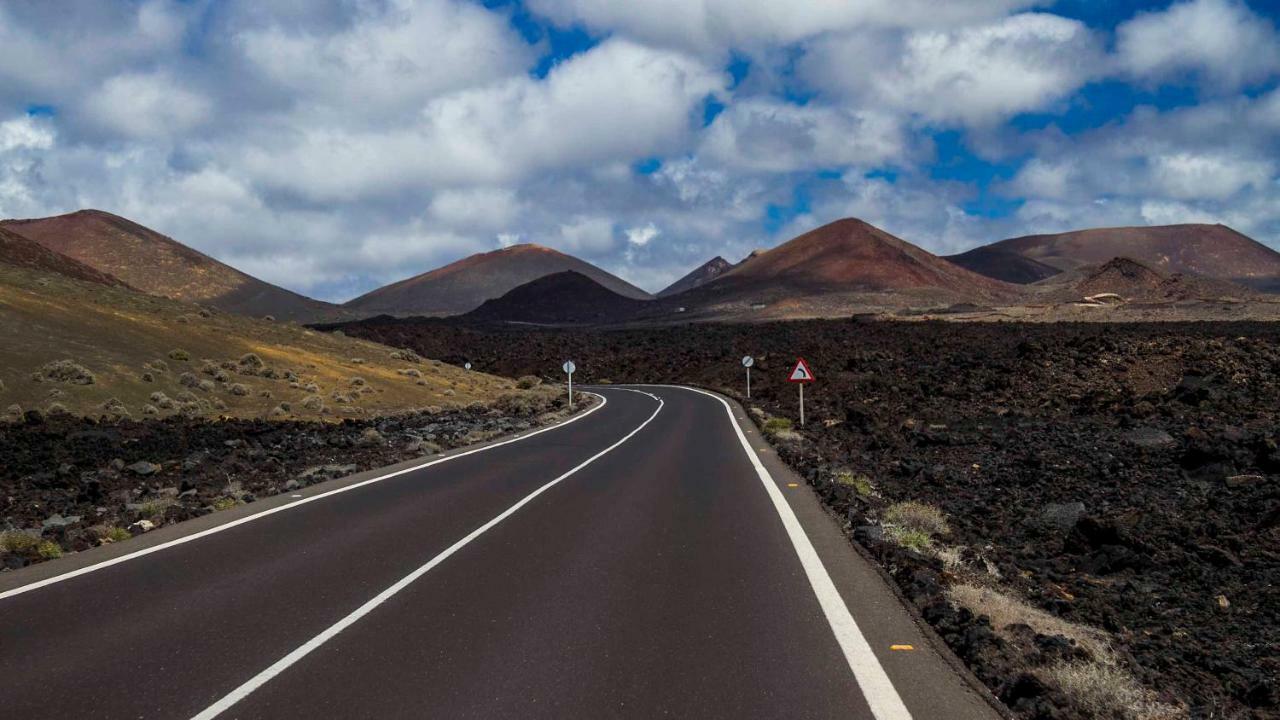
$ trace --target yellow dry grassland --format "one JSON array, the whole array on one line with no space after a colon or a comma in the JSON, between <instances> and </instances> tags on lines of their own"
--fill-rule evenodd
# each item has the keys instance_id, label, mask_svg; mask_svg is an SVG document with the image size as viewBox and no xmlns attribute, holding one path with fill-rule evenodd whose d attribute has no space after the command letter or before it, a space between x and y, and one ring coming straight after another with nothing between
<instances>
[{"instance_id":1,"label":"yellow dry grassland","mask_svg":"<svg viewBox=\"0 0 1280 720\"><path fill-rule=\"evenodd\" d=\"M522 392L508 379L469 371L366 341L311 330L295 324L238 316L191 304L7 266L0 267L0 418L27 409L96 416L163 417L171 415L332 419L492 401L504 394Z\"/></svg>"}]
</instances>

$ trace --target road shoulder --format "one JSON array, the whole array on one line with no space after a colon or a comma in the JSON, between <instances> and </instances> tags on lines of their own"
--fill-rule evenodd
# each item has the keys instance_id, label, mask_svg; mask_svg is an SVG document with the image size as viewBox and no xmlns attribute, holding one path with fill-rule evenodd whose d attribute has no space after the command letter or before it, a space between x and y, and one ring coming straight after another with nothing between
<instances>
[{"instance_id":1,"label":"road shoulder","mask_svg":"<svg viewBox=\"0 0 1280 720\"><path fill-rule=\"evenodd\" d=\"M1010 717L1007 710L972 674L900 594L881 568L861 552L842 530L837 520L824 508L811 486L786 465L739 402L716 393L716 397L725 399L760 461L791 507L840 594L914 718L947 718L957 720ZM890 649L895 646L913 649Z\"/></svg>"}]
</instances>

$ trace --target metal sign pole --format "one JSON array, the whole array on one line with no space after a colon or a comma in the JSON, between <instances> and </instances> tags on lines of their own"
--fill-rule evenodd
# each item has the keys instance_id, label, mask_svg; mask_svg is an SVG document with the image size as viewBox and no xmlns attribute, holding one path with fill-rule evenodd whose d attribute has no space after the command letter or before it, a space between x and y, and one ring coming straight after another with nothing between
<instances>
[{"instance_id":1,"label":"metal sign pole","mask_svg":"<svg viewBox=\"0 0 1280 720\"><path fill-rule=\"evenodd\" d=\"M751 397L750 369L751 367L746 367L746 396L749 400Z\"/></svg>"},{"instance_id":2,"label":"metal sign pole","mask_svg":"<svg viewBox=\"0 0 1280 720\"><path fill-rule=\"evenodd\" d=\"M569 410L572 411L573 407L573 400L572 377L576 367L572 360L568 360L563 364L562 368L568 377L568 402Z\"/></svg>"},{"instance_id":3,"label":"metal sign pole","mask_svg":"<svg viewBox=\"0 0 1280 720\"><path fill-rule=\"evenodd\" d=\"M803 393L804 383L798 383L799 387L799 414L801 427L805 425L804 402L804 391Z\"/></svg>"}]
</instances>

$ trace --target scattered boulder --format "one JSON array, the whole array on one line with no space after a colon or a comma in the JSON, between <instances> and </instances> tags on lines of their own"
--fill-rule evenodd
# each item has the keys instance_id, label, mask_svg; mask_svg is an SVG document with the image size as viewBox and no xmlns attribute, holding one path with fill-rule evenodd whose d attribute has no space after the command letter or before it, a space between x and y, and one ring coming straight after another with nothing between
<instances>
[{"instance_id":1,"label":"scattered boulder","mask_svg":"<svg viewBox=\"0 0 1280 720\"><path fill-rule=\"evenodd\" d=\"M136 534L140 534L148 532L156 528L156 524L150 520L146 519L142 519L130 525L128 528Z\"/></svg>"},{"instance_id":2,"label":"scattered boulder","mask_svg":"<svg viewBox=\"0 0 1280 720\"><path fill-rule=\"evenodd\" d=\"M1175 439L1168 433L1161 429L1148 427L1139 427L1126 432L1123 437L1125 441L1137 447L1145 449L1166 449L1176 445Z\"/></svg>"},{"instance_id":3,"label":"scattered boulder","mask_svg":"<svg viewBox=\"0 0 1280 720\"><path fill-rule=\"evenodd\" d=\"M146 461L139 461L129 465L125 469L139 476L148 476L156 474L163 469L160 465Z\"/></svg>"},{"instance_id":4,"label":"scattered boulder","mask_svg":"<svg viewBox=\"0 0 1280 720\"><path fill-rule=\"evenodd\" d=\"M1086 508L1083 502L1076 501L1067 503L1052 503L1045 506L1041 512L1040 519L1043 525L1065 532L1071 530L1085 513Z\"/></svg>"},{"instance_id":5,"label":"scattered boulder","mask_svg":"<svg viewBox=\"0 0 1280 720\"><path fill-rule=\"evenodd\" d=\"M367 447L382 445L386 444L385 437L375 428L370 427L363 430L357 440L357 445Z\"/></svg>"}]
</instances>

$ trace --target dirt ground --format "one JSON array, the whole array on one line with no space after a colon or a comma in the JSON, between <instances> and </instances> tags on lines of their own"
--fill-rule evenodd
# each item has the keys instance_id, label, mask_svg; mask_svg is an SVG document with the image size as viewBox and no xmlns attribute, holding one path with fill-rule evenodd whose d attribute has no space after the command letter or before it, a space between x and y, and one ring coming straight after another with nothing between
<instances>
[{"instance_id":1,"label":"dirt ground","mask_svg":"<svg viewBox=\"0 0 1280 720\"><path fill-rule=\"evenodd\" d=\"M754 355L752 405L778 429L796 418L797 392L784 378L798 355L807 358L819 380L806 391L807 426L773 432L783 456L814 485L854 538L883 563L905 594L982 680L1021 717L1058 718L1107 716L1087 709L1047 672L1086 656L1087 638L1099 631L1116 663L1147 689L1154 711L1139 711L1136 699L1119 717L1280 717L1280 326L1263 323L1094 323L1062 324L818 321L747 325L702 325L609 331L469 328L446 322L405 320L346 326L347 333L508 376L536 374L556 380L564 358L577 362L576 382L687 382L743 395L742 355ZM974 612L957 601L959 589L979 583L1053 618L1087 630L1075 638L1026 623L1001 621L996 610ZM894 504L909 499L941 509L947 528L917 544L888 541Z\"/></svg>"}]
</instances>

